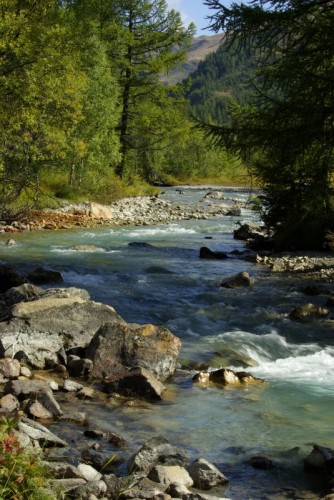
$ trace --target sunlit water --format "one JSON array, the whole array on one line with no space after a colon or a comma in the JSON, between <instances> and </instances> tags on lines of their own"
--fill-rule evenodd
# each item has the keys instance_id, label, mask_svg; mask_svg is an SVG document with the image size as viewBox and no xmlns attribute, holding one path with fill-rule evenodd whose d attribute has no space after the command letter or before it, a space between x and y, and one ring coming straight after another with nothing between
<instances>
[{"instance_id":1,"label":"sunlit water","mask_svg":"<svg viewBox=\"0 0 334 500\"><path fill-rule=\"evenodd\" d=\"M242 243L233 239L233 230L238 222L256 218L250 210L243 210L241 217L221 217L203 221L181 221L168 225L25 233L15 235L17 246L9 247L5 245L8 235L0 235L0 259L15 264L24 272L41 265L61 271L65 285L86 288L93 299L110 304L129 322L158 324L167 327L183 341L179 362L186 366L201 362L213 367L226 366L242 369L248 364L247 371L269 382L263 385L224 389L216 387L198 387L191 382L191 373L179 373L168 385L168 392L164 402L137 408L78 403L102 428L118 432L131 442L130 452L152 436L162 434L172 441L187 447L192 458L201 455L219 464L231 482L224 495L231 499L262 498L318 498L317 485L303 473L303 460L315 444L334 447L333 424L334 377L334 335L330 325L293 323L286 317L292 308L310 300L300 291L306 283L300 278L270 274L267 269L232 256L226 260L199 260L199 247L229 252L243 249ZM255 284L251 289L235 290L220 288L220 280L241 271L247 271L255 278ZM203 203L203 190L187 190L183 196L170 188L163 197L181 203ZM268 471L257 471L247 464L248 459L257 454L271 458L278 466ZM96 250L81 252L72 248L81 244L98 246ZM247 198L244 194L226 193L229 197ZM171 273L157 272L157 266ZM321 302L322 298L312 297L312 301Z\"/></svg>"}]
</instances>

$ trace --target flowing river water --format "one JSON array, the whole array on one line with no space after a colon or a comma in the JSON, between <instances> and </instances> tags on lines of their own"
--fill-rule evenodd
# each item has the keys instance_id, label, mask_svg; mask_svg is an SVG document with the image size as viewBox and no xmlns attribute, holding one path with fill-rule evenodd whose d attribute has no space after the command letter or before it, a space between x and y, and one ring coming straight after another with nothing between
<instances>
[{"instance_id":1,"label":"flowing river water","mask_svg":"<svg viewBox=\"0 0 334 500\"><path fill-rule=\"evenodd\" d=\"M195 363L244 369L269 382L263 385L253 385L224 389L214 386L202 387L192 384L191 374L179 373L167 384L168 389L165 401L133 408L91 403L79 403L98 426L121 434L136 450L150 437L164 434L171 442L187 447L192 458L202 456L218 464L230 481L226 490L215 494L233 499L319 498L317 480L304 473L303 460L311 451L314 443L334 448L333 421L334 379L334 331L327 323L304 324L290 321L287 316L293 307L310 301L301 291L308 282L295 275L272 274L267 268L241 259L236 255L224 260L204 260L199 258L199 248L206 245L212 250L229 252L243 249L243 244L233 239L233 231L238 221L254 220L257 215L243 208L241 217L217 217L207 220L192 220L176 222L166 225L88 229L60 231L25 232L15 235L16 245L11 247L4 245L9 235L0 235L0 260L12 263L22 270L30 270L40 265L61 271L65 285L88 289L94 300L111 304L127 322L160 324L166 327L183 340L179 363L187 367ZM240 290L220 288L221 279L245 270L256 280L253 287ZM201 189L186 189L183 196L171 187L161 196L166 199L191 204L201 203L205 192ZM254 456L268 457L276 466L267 470L254 469L248 461ZM73 246L82 244L100 247L92 252L73 250ZM227 197L245 199L247 194L226 192ZM162 268L171 272L167 274L156 268Z\"/></svg>"}]
</instances>

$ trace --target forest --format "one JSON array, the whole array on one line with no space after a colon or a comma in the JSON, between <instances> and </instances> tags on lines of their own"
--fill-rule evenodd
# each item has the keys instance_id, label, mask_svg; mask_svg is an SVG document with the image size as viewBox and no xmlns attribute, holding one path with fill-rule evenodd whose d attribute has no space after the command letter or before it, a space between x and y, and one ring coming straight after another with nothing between
<instances>
[{"instance_id":1,"label":"forest","mask_svg":"<svg viewBox=\"0 0 334 500\"><path fill-rule=\"evenodd\" d=\"M154 193L155 186L195 179L233 177L235 171L245 173L240 161L231 158L220 148L210 149L204 133L195 129L185 94L185 85L167 85L161 82L161 76L183 63L195 32L195 25L184 26L179 13L168 9L165 0L101 0L4 0L0 8L0 95L1 99L0 120L1 135L0 146L0 201L1 217L6 220L24 206L50 204L54 198L87 198L106 202L126 194Z\"/></svg>"},{"instance_id":2,"label":"forest","mask_svg":"<svg viewBox=\"0 0 334 500\"><path fill-rule=\"evenodd\" d=\"M330 0L255 0L250 4L232 4L228 7L217 0L204 0L211 13L210 21L212 33L224 33L223 43L216 53L210 54L186 80L175 85L166 84L162 77L183 64L195 33L195 25L184 26L179 13L168 9L166 0L3 0L0 7L0 129L0 210L3 221L16 216L28 206L52 205L57 199L89 199L106 203L125 195L153 194L158 186L209 181L223 183L254 184L263 188L263 195L257 199L257 206L277 248L331 248L333 244L333 225L334 68L333 6Z\"/></svg>"}]
</instances>

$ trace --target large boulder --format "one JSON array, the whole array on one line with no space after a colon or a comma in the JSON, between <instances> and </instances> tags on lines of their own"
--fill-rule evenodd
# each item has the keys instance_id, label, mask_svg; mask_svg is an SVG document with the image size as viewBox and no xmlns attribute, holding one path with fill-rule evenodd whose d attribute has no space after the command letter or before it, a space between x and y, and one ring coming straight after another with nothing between
<instances>
[{"instance_id":1,"label":"large boulder","mask_svg":"<svg viewBox=\"0 0 334 500\"><path fill-rule=\"evenodd\" d=\"M58 363L57 353L63 349L68 349L76 347L86 347L96 332L103 323L110 322L126 324L111 306L89 300L86 291L73 289L55 289L54 293L47 291L40 298L27 302L23 302L13 305L9 310L9 321L0 323L0 350L7 355L24 357L31 366L42 369L51 363Z\"/></svg>"},{"instance_id":2,"label":"large boulder","mask_svg":"<svg viewBox=\"0 0 334 500\"><path fill-rule=\"evenodd\" d=\"M101 379L112 376L125 368L132 368L137 367L144 368L153 374L157 379L161 381L165 380L173 374L175 370L178 355L181 344L180 340L165 328L153 325L136 325L124 324L114 322L105 324L98 330L92 339L86 351L86 357L92 360L94 364L94 368L90 374L92 378Z\"/></svg>"}]
</instances>

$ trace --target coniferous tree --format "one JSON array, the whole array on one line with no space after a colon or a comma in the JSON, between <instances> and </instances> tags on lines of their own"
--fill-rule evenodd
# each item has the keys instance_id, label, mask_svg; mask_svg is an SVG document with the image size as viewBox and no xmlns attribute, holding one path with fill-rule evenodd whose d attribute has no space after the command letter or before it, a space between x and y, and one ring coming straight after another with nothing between
<instances>
[{"instance_id":1,"label":"coniferous tree","mask_svg":"<svg viewBox=\"0 0 334 500\"><path fill-rule=\"evenodd\" d=\"M226 8L217 0L206 0L205 4L215 11L211 18L213 30L225 30L229 40L243 47L252 40L260 50L260 65L257 73L256 98L252 105L240 109L233 115L231 126L211 128L216 142L240 154L265 188L265 220L268 226L274 228L276 244L280 247L318 248L324 245L326 232L333 229L333 180L334 158L333 152L334 120L333 68L334 64L334 39L332 32L334 13L332 2L328 0L302 0L256 1L249 5L238 3Z\"/></svg>"}]
</instances>

